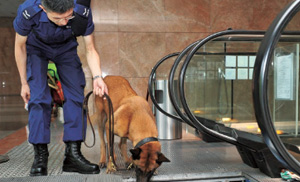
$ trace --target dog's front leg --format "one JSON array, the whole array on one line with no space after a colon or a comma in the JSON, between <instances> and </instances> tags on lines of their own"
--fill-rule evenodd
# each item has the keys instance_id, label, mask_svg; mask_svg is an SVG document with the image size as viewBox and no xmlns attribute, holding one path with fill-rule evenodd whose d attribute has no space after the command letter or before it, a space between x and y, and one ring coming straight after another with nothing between
<instances>
[{"instance_id":1,"label":"dog's front leg","mask_svg":"<svg viewBox=\"0 0 300 182\"><path fill-rule=\"evenodd\" d=\"M127 138L123 137L122 137L119 144L119 147L121 151L121 153L123 157L127 168L130 169L131 169L132 165L132 160L128 157L127 152Z\"/></svg>"}]
</instances>

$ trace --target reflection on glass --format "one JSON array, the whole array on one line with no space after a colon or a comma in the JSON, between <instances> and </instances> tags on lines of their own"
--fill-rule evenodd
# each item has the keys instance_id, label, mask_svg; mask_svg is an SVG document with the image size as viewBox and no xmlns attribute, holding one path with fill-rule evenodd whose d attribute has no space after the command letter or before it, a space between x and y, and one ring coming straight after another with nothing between
<instances>
[{"instance_id":1,"label":"reflection on glass","mask_svg":"<svg viewBox=\"0 0 300 182\"><path fill-rule=\"evenodd\" d=\"M219 122L227 126L256 134L261 133L256 120L254 111L252 93L252 83L253 69L257 52L263 36L253 35L233 35L218 38L205 44L193 57L187 69L185 81L185 94L188 105L192 112L197 116ZM298 68L299 46L297 42L290 43L290 37L286 35L279 41L275 56L276 60L273 65L273 70L269 70L269 96L271 112L273 117L278 134L285 135L294 135L298 133L298 121L295 119L298 118L298 88Z\"/></svg>"},{"instance_id":2,"label":"reflection on glass","mask_svg":"<svg viewBox=\"0 0 300 182\"><path fill-rule=\"evenodd\" d=\"M272 60L272 66L269 72L269 76L268 77L270 81L268 86L269 90L269 103L272 115L272 119L277 130L282 131L283 136L293 136L298 137L298 114L299 110L298 101L299 96L298 92L299 82L299 43L281 44L279 43L276 48Z\"/></svg>"},{"instance_id":3,"label":"reflection on glass","mask_svg":"<svg viewBox=\"0 0 300 182\"><path fill-rule=\"evenodd\" d=\"M299 149L297 149L300 144L299 131L299 42L281 43L279 42L276 46L272 60L272 66L270 67L268 77L269 81L268 88L269 102L269 106L273 122L276 129L277 133L280 132L280 136L283 142L288 148L292 148L291 154L293 154L297 159L299 156Z\"/></svg>"}]
</instances>

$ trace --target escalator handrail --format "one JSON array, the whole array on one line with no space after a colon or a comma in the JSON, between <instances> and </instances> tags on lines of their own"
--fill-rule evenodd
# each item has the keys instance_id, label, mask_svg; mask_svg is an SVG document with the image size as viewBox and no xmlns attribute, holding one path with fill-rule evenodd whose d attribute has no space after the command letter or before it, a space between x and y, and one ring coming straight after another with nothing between
<instances>
[{"instance_id":1,"label":"escalator handrail","mask_svg":"<svg viewBox=\"0 0 300 182\"><path fill-rule=\"evenodd\" d=\"M267 87L268 83L268 71L274 51L274 49L279 40L280 36L285 28L289 22L295 15L300 9L300 0L295 0L287 5L279 14L272 23L268 29L258 51L254 67L253 80L253 99L256 118L258 122L259 127L261 128L262 134L266 143L273 154L284 166L300 175L300 163L289 153L284 145L281 141L276 132L276 130L273 124L268 104L268 91Z\"/></svg>"},{"instance_id":2,"label":"escalator handrail","mask_svg":"<svg viewBox=\"0 0 300 182\"><path fill-rule=\"evenodd\" d=\"M158 104L154 96L153 95L153 86L152 88L153 82L157 68L165 61L172 57L178 56L181 53L177 52L176 53L172 53L167 55L157 62L155 66L153 67L149 77L148 84L148 89L149 95L151 99L154 106L161 112L167 116L173 119L177 120L181 122L183 122L183 120L179 117L169 113L162 109Z\"/></svg>"},{"instance_id":3,"label":"escalator handrail","mask_svg":"<svg viewBox=\"0 0 300 182\"><path fill-rule=\"evenodd\" d=\"M182 59L194 46L200 42L200 40L194 42L185 48L178 56L174 62L169 74L168 87L169 94L170 100L176 112L182 119L186 123L191 126L195 128L197 128L196 127L185 114L183 114L178 103L177 102L175 95L176 95L174 89L174 81L175 73L179 64Z\"/></svg>"},{"instance_id":4,"label":"escalator handrail","mask_svg":"<svg viewBox=\"0 0 300 182\"><path fill-rule=\"evenodd\" d=\"M198 129L206 133L229 143L235 144L236 146L237 142L236 138L220 133L212 129L208 128L201 123L207 119L199 117L198 116L198 120L195 116L190 110L186 100L185 98L184 83L185 74L189 63L196 52L204 45L208 42L221 36L238 34L249 35L264 35L265 31L258 31L236 30L226 30L224 31L218 32L211 35L203 39L196 45L193 48L187 56L181 68L180 74L179 77L179 90L180 98L183 108L186 113L188 117Z\"/></svg>"}]
</instances>

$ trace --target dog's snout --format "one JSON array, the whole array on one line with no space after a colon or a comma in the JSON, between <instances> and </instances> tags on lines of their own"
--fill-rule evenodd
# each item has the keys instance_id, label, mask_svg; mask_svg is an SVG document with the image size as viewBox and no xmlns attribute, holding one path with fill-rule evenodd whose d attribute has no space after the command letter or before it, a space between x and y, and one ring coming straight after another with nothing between
<instances>
[{"instance_id":1,"label":"dog's snout","mask_svg":"<svg viewBox=\"0 0 300 182\"><path fill-rule=\"evenodd\" d=\"M146 173L147 172L144 172L140 169L137 167L136 170L136 181L139 182L149 182L155 171L155 169L151 171Z\"/></svg>"},{"instance_id":2,"label":"dog's snout","mask_svg":"<svg viewBox=\"0 0 300 182\"><path fill-rule=\"evenodd\" d=\"M138 176L138 174L136 178L137 180L135 181L140 182L149 182L152 176L153 175L149 176L143 175Z\"/></svg>"}]
</instances>

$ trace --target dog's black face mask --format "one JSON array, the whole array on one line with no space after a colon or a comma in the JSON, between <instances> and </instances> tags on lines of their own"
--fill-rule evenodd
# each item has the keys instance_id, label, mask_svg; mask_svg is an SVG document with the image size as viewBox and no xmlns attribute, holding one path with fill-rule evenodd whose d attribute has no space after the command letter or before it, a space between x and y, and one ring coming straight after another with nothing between
<instances>
[{"instance_id":1,"label":"dog's black face mask","mask_svg":"<svg viewBox=\"0 0 300 182\"><path fill-rule=\"evenodd\" d=\"M150 180L154 173L157 168L164 162L170 162L170 160L165 157L161 152L157 152L156 155L157 155L156 166L156 167L152 169L153 170L147 172L143 171L138 167L140 166L136 166L135 170L136 172L136 176L137 182L146 182L150 181ZM142 150L141 148L137 148L135 149L131 149L130 152L132 153L132 157L133 161L136 161L140 160L141 156ZM135 163L137 162L133 162Z\"/></svg>"},{"instance_id":2,"label":"dog's black face mask","mask_svg":"<svg viewBox=\"0 0 300 182\"><path fill-rule=\"evenodd\" d=\"M143 171L137 167L136 166L135 172L136 170L136 181L139 182L149 182L154 173L156 169L153 170L147 173L143 173Z\"/></svg>"}]
</instances>

